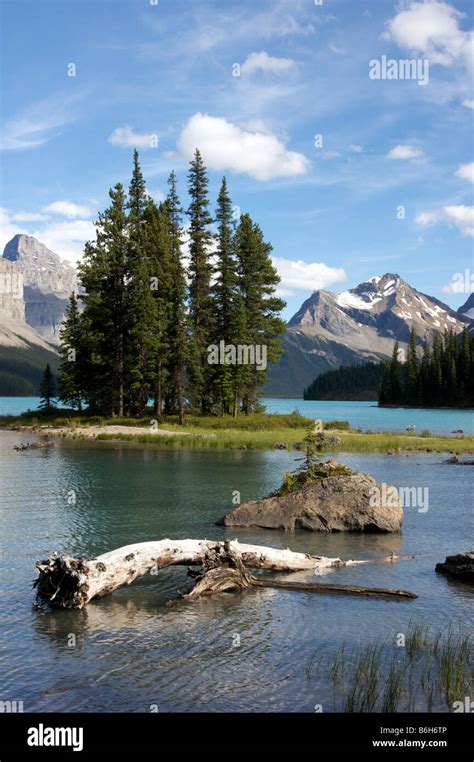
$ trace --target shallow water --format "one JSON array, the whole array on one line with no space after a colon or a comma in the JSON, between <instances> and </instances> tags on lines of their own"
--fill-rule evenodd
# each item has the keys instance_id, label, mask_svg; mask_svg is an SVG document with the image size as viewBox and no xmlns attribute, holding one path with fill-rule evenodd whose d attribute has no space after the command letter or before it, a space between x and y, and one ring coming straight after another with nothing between
<instances>
[{"instance_id":1,"label":"shallow water","mask_svg":"<svg viewBox=\"0 0 474 762\"><path fill-rule=\"evenodd\" d=\"M311 711L318 702L331 711L331 686L320 678L308 677L307 668L315 653L334 652L343 644L361 643L378 634L393 640L414 619L428 620L436 627L473 627L473 588L434 573L435 562L472 544L472 470L468 467L439 464L445 455L340 455L342 461L397 486L429 486L429 510L424 513L407 507L403 535L320 535L306 532L284 533L267 530L231 530L231 536L245 541L346 558L379 558L391 554L417 553L416 559L392 564L370 565L329 572L332 582L410 589L420 597L414 601L387 601L260 589L240 595L219 595L189 603L176 599L177 590L189 587L185 569L170 568L90 605L83 611L39 611L32 609L35 562L56 550L89 557L125 544L167 537L224 538L226 530L213 523L232 507L232 492L240 491L242 501L263 495L280 483L284 471L294 467L293 452L203 452L132 448L122 445L73 443L57 440L51 451L35 450L17 454L12 447L25 436L14 432L0 432L0 473L2 501L0 512L1 564L0 579L2 700L23 700L25 711L148 711L155 703L161 711Z\"/></svg>"}]
</instances>

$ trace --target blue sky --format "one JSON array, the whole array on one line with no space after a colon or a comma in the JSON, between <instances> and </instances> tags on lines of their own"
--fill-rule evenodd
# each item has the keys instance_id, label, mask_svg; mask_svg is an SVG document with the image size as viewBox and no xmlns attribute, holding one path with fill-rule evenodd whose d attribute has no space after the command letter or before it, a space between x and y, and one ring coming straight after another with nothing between
<instances>
[{"instance_id":1,"label":"blue sky","mask_svg":"<svg viewBox=\"0 0 474 762\"><path fill-rule=\"evenodd\" d=\"M17 232L33 234L64 257L76 262L85 240L93 235L92 221L107 204L107 189L118 181L128 184L133 147L138 146L149 193L158 199L166 192L166 177L175 168L185 205L187 160L197 145L210 169L211 195L215 199L222 174L227 176L234 204L257 219L272 244L290 316L314 289L346 290L373 275L396 271L418 289L457 307L466 300L473 268L473 129L472 4L467 1L322 0L191 0L45 0L2 0L2 132L1 247ZM428 60L429 80L424 86L415 79L370 79L370 60ZM456 274L467 272L463 292L458 292Z\"/></svg>"}]
</instances>

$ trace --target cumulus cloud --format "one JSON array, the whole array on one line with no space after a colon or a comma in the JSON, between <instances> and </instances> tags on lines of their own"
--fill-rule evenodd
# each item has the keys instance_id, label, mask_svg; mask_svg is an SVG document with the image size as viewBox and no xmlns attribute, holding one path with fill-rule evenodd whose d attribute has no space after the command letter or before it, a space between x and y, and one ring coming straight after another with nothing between
<instances>
[{"instance_id":1,"label":"cumulus cloud","mask_svg":"<svg viewBox=\"0 0 474 762\"><path fill-rule=\"evenodd\" d=\"M436 211L428 211L419 213L415 218L416 223L424 226L428 226L444 222L450 226L454 225L464 236L474 236L474 206L462 205L450 205Z\"/></svg>"},{"instance_id":2,"label":"cumulus cloud","mask_svg":"<svg viewBox=\"0 0 474 762\"><path fill-rule=\"evenodd\" d=\"M244 173L263 181L278 177L293 177L303 175L308 171L309 161L303 154L293 151L289 151L281 140L269 132L253 131L245 130L223 118L198 113L189 119L178 140L179 151L187 159L191 159L197 147L202 153L206 164L210 169L221 170L231 170L238 173Z\"/></svg>"},{"instance_id":3,"label":"cumulus cloud","mask_svg":"<svg viewBox=\"0 0 474 762\"><path fill-rule=\"evenodd\" d=\"M127 125L116 128L108 138L108 142L121 147L134 148L140 148L144 149L148 148L157 147L158 143L158 135L155 133L141 133L135 132L132 128Z\"/></svg>"},{"instance_id":4,"label":"cumulus cloud","mask_svg":"<svg viewBox=\"0 0 474 762\"><path fill-rule=\"evenodd\" d=\"M91 220L77 219L49 221L39 227L29 224L18 225L17 213L11 213L7 208L0 208L0 251L2 251L7 242L11 240L15 234L21 233L33 236L64 259L74 262L81 258L85 242L95 238L95 228Z\"/></svg>"},{"instance_id":5,"label":"cumulus cloud","mask_svg":"<svg viewBox=\"0 0 474 762\"><path fill-rule=\"evenodd\" d=\"M425 2L411 2L399 11L387 24L387 29L384 36L412 53L429 59L431 63L435 63L444 66L451 66L457 64L471 66L471 48L473 36L471 32L462 30L459 25L465 14L461 13L453 6L448 3L436 0Z\"/></svg>"},{"instance_id":6,"label":"cumulus cloud","mask_svg":"<svg viewBox=\"0 0 474 762\"><path fill-rule=\"evenodd\" d=\"M277 288L279 296L291 296L300 291L308 292L310 290L316 290L325 288L332 284L346 280L347 276L345 272L342 268L333 268L321 263L314 262L308 263L301 260L292 260L275 256L271 259L281 278L281 282Z\"/></svg>"},{"instance_id":7,"label":"cumulus cloud","mask_svg":"<svg viewBox=\"0 0 474 762\"><path fill-rule=\"evenodd\" d=\"M469 109L474 109L474 99L464 99L462 105L465 107Z\"/></svg>"},{"instance_id":8,"label":"cumulus cloud","mask_svg":"<svg viewBox=\"0 0 474 762\"><path fill-rule=\"evenodd\" d=\"M356 144L350 144L349 146L349 150L354 153L362 153L364 149L363 150L363 146Z\"/></svg>"},{"instance_id":9,"label":"cumulus cloud","mask_svg":"<svg viewBox=\"0 0 474 762\"><path fill-rule=\"evenodd\" d=\"M470 236L474 236L474 206L460 205L444 206L444 212L449 222L453 223L461 231L463 235Z\"/></svg>"},{"instance_id":10,"label":"cumulus cloud","mask_svg":"<svg viewBox=\"0 0 474 762\"><path fill-rule=\"evenodd\" d=\"M89 217L92 213L89 207L81 205L79 205L69 201L56 201L44 207L42 211L74 219L81 217Z\"/></svg>"},{"instance_id":11,"label":"cumulus cloud","mask_svg":"<svg viewBox=\"0 0 474 762\"><path fill-rule=\"evenodd\" d=\"M474 162L460 165L456 173L457 176L461 178L469 181L474 183Z\"/></svg>"},{"instance_id":12,"label":"cumulus cloud","mask_svg":"<svg viewBox=\"0 0 474 762\"><path fill-rule=\"evenodd\" d=\"M75 262L82 257L85 242L95 238L95 228L91 220L81 220L77 220L53 222L40 229L34 230L31 234L55 252L61 257L67 259L72 262Z\"/></svg>"},{"instance_id":13,"label":"cumulus cloud","mask_svg":"<svg viewBox=\"0 0 474 762\"><path fill-rule=\"evenodd\" d=\"M388 152L386 158L392 160L408 160L422 157L424 154L422 150L413 146L409 145L397 145Z\"/></svg>"},{"instance_id":14,"label":"cumulus cloud","mask_svg":"<svg viewBox=\"0 0 474 762\"><path fill-rule=\"evenodd\" d=\"M293 59L270 56L267 52L263 50L259 52L252 52L243 63L241 67L241 73L247 75L257 71L272 72L280 73L281 72L290 70L295 68L296 63Z\"/></svg>"}]
</instances>

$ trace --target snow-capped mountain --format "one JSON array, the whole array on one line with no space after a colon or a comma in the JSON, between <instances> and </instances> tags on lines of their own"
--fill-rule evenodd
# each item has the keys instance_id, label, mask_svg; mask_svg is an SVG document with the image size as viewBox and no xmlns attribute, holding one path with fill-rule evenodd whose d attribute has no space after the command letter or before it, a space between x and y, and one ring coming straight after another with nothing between
<instances>
[{"instance_id":1,"label":"snow-capped mountain","mask_svg":"<svg viewBox=\"0 0 474 762\"><path fill-rule=\"evenodd\" d=\"M450 329L459 334L469 322L469 318L456 312L444 303L413 288L397 274L387 273L382 276L375 276L353 288L342 293L320 290L313 293L290 320L283 340L285 353L281 361L272 371L267 393L285 396L298 396L309 383L321 372L347 364L370 360L378 361L391 355L396 340L403 349L409 340L411 330L414 326L420 345L424 341L431 343L434 335Z\"/></svg>"}]
</instances>

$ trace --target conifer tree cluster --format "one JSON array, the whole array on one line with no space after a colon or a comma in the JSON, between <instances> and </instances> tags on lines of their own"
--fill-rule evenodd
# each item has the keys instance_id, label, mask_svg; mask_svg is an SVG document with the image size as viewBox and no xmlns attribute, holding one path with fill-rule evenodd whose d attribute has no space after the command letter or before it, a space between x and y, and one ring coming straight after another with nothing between
<instances>
[{"instance_id":1,"label":"conifer tree cluster","mask_svg":"<svg viewBox=\"0 0 474 762\"><path fill-rule=\"evenodd\" d=\"M264 346L269 363L278 361L281 351L279 338L286 326L278 315L286 304L274 294L280 279L270 260L272 246L266 242L259 226L245 213L236 221L225 177L222 181L214 218L211 214L207 172L198 150L191 161L188 177L189 208L184 212L179 198L175 173L169 177L167 198L158 205L148 195L136 150L128 194L120 182L109 191L110 203L96 223L96 239L87 244L79 270L82 292L71 297L61 335L60 399L71 406L113 416L142 415L151 399L156 413L177 414L182 424L186 410L203 413L249 413L256 408L267 370L253 363L241 364L232 360L232 353L223 355L223 362L209 363L209 346ZM182 252L185 229L189 242L189 260L186 270ZM183 226L186 213L188 226Z\"/></svg>"},{"instance_id":2,"label":"conifer tree cluster","mask_svg":"<svg viewBox=\"0 0 474 762\"><path fill-rule=\"evenodd\" d=\"M369 362L357 365L342 366L334 370L324 372L315 378L313 382L304 390L304 400L310 400L326 399L333 400L376 400L378 395L384 371L383 363L375 363Z\"/></svg>"},{"instance_id":3,"label":"conifer tree cluster","mask_svg":"<svg viewBox=\"0 0 474 762\"><path fill-rule=\"evenodd\" d=\"M466 326L460 337L451 331L446 331L443 337L436 335L431 348L425 343L421 359L417 354L417 338L413 329L410 338L406 362L400 360L398 343L395 344L391 361L385 364L379 399L380 405L437 406L467 407L474 405L474 338L470 336Z\"/></svg>"}]
</instances>

